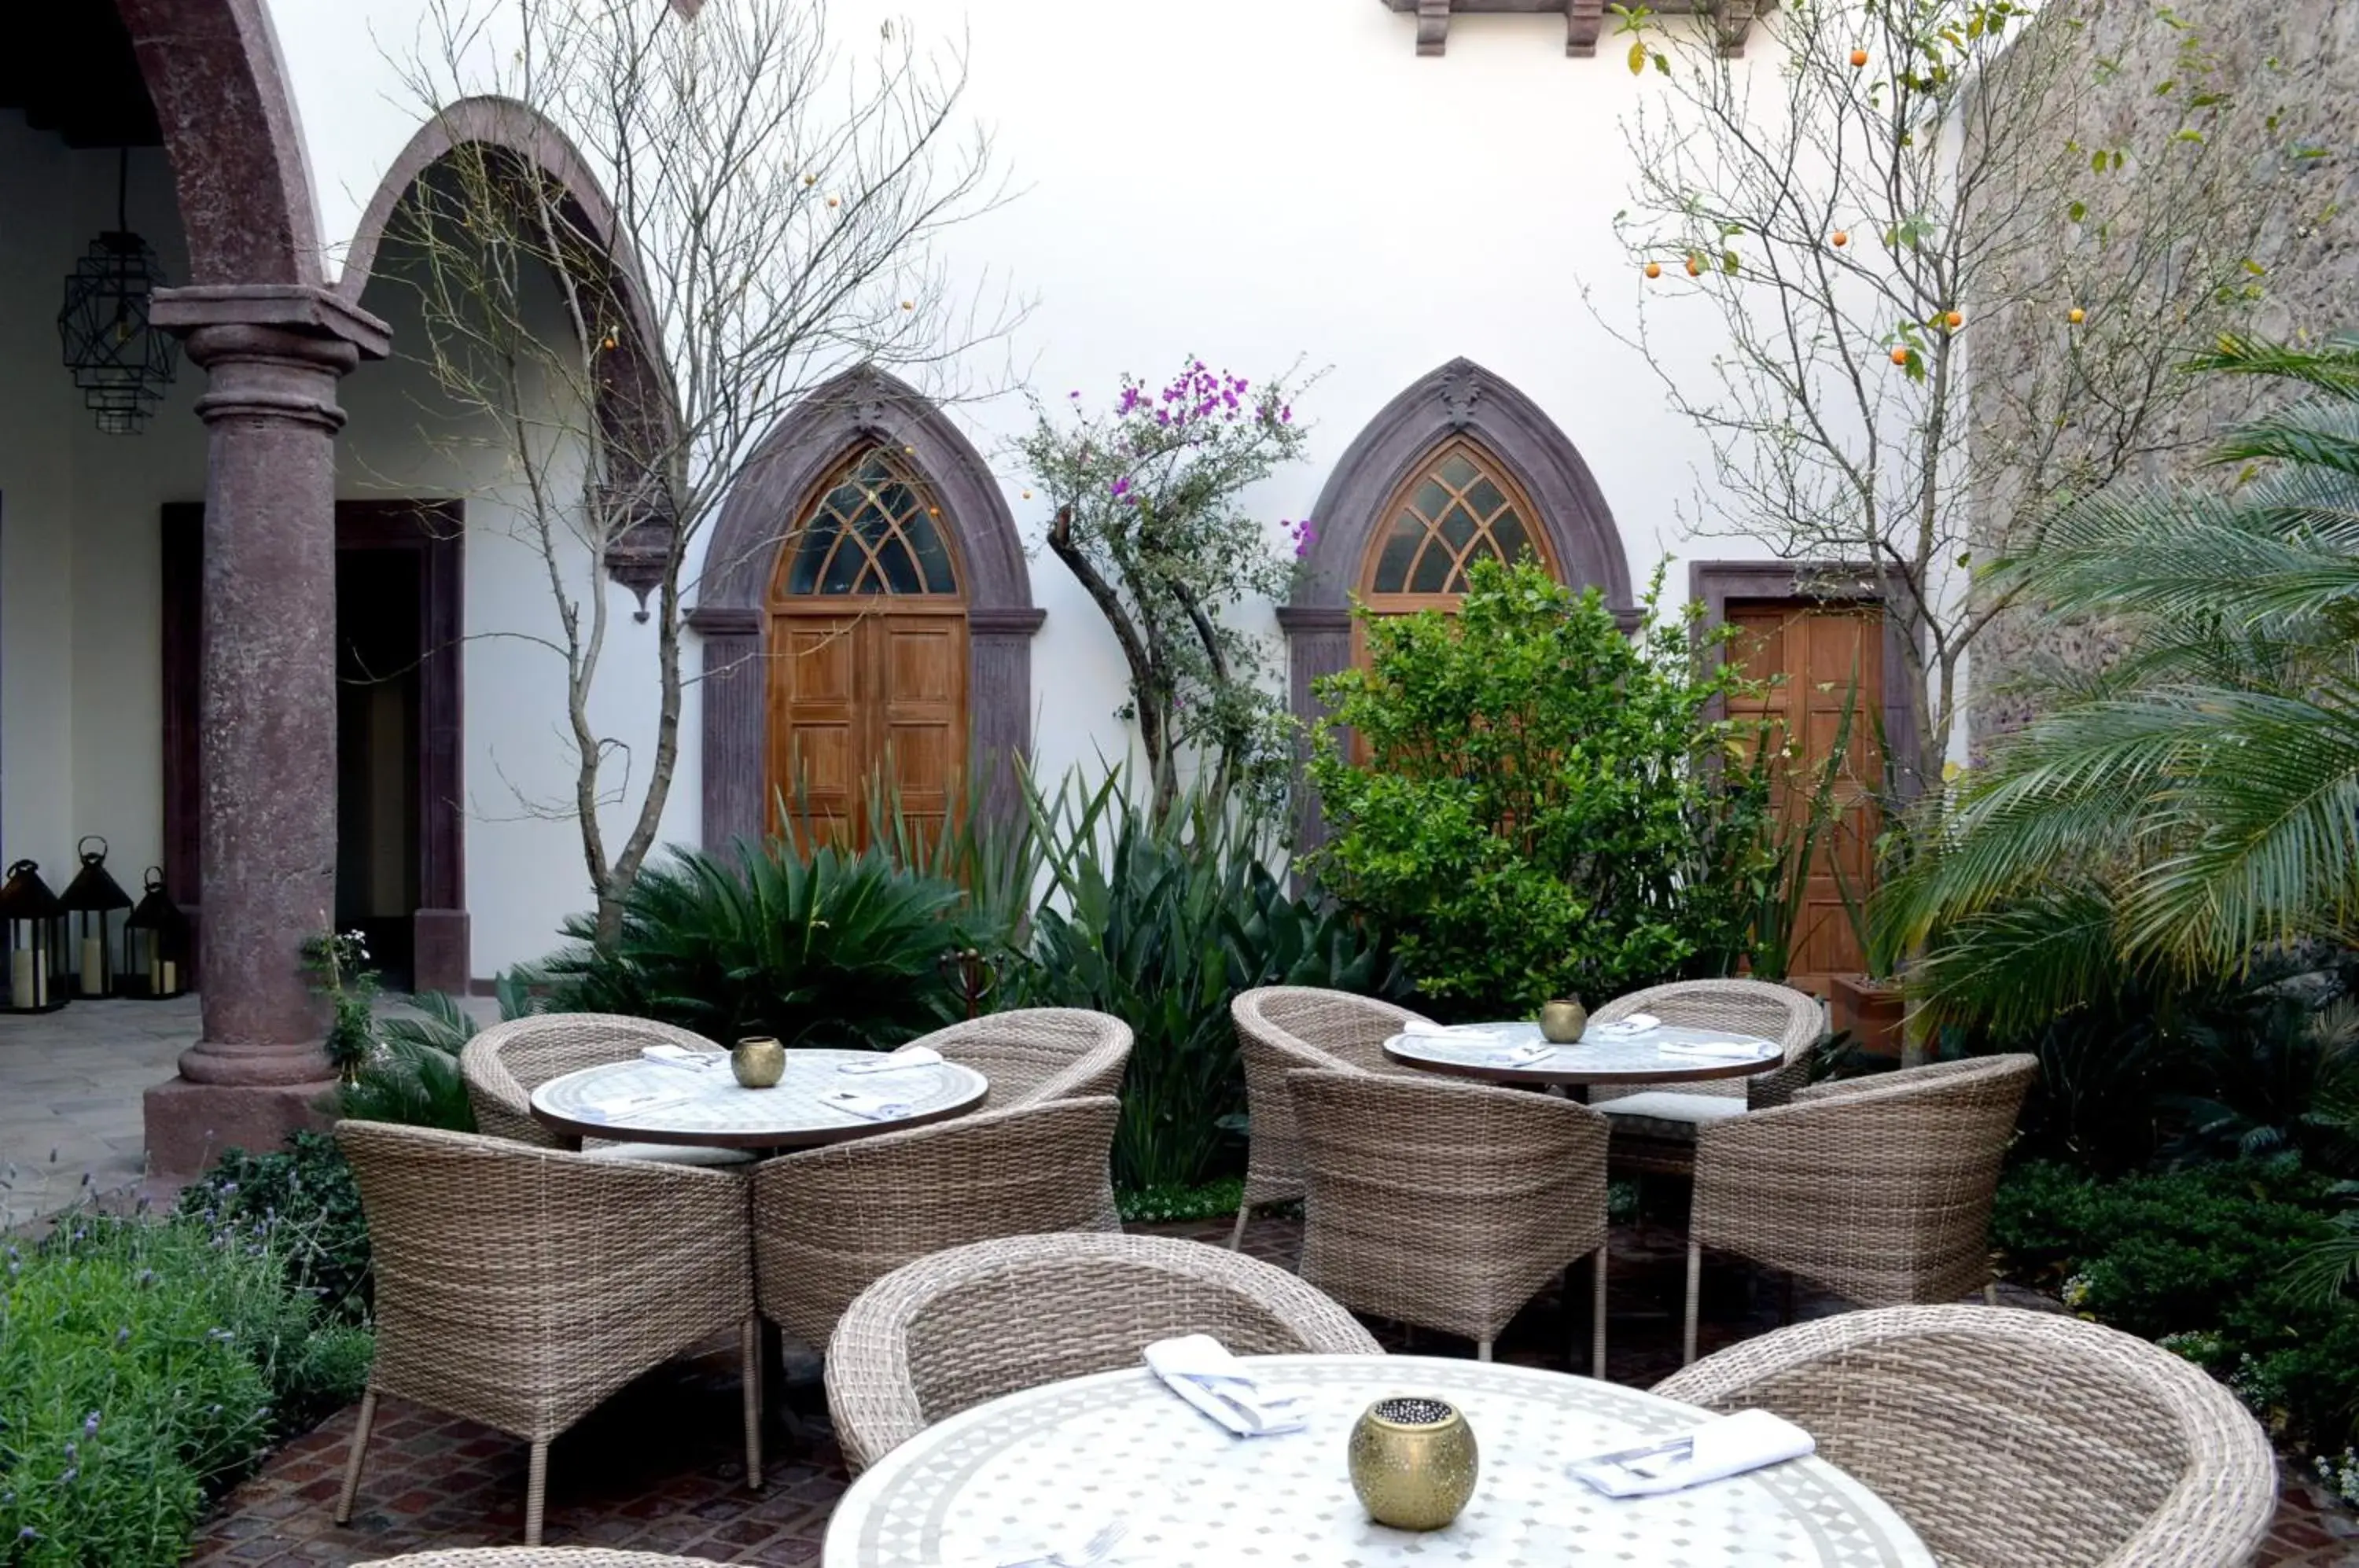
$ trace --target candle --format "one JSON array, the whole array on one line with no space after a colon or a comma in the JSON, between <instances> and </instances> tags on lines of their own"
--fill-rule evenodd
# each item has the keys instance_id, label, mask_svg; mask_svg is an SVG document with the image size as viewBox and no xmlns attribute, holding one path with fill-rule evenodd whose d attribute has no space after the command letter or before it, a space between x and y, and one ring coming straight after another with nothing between
<instances>
[{"instance_id":1,"label":"candle","mask_svg":"<svg viewBox=\"0 0 2359 1568\"><path fill-rule=\"evenodd\" d=\"M22 1010L35 1006L34 955L30 949L16 949L11 955L11 984L10 999L12 1007Z\"/></svg>"},{"instance_id":2,"label":"candle","mask_svg":"<svg viewBox=\"0 0 2359 1568\"><path fill-rule=\"evenodd\" d=\"M80 962L80 994L86 997L97 997L104 996L103 948L101 939L95 936L87 936L82 940Z\"/></svg>"},{"instance_id":3,"label":"candle","mask_svg":"<svg viewBox=\"0 0 2359 1568\"><path fill-rule=\"evenodd\" d=\"M169 995L177 989L177 964L171 961L162 961L160 964L160 986L159 995Z\"/></svg>"}]
</instances>

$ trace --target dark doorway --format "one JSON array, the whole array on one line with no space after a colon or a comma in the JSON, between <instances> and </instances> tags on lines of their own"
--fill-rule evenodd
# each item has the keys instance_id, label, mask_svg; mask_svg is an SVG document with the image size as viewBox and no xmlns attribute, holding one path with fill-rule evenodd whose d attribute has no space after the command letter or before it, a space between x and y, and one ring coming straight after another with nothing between
<instances>
[{"instance_id":1,"label":"dark doorway","mask_svg":"<svg viewBox=\"0 0 2359 1568\"><path fill-rule=\"evenodd\" d=\"M342 502L336 506L338 653L338 847L335 930L364 931L373 960L388 985L464 993L470 982L471 941L464 898L462 735L463 590L462 513L457 502ZM201 505L164 507L165 870L170 887L192 889L201 933L201 870L198 854L199 704L203 565Z\"/></svg>"},{"instance_id":2,"label":"dark doorway","mask_svg":"<svg viewBox=\"0 0 2359 1568\"><path fill-rule=\"evenodd\" d=\"M420 557L419 551L364 548L340 549L337 558L338 713L336 929L364 932L370 955L388 985L409 989L415 975L414 914L421 903L419 883L419 674L422 657Z\"/></svg>"}]
</instances>

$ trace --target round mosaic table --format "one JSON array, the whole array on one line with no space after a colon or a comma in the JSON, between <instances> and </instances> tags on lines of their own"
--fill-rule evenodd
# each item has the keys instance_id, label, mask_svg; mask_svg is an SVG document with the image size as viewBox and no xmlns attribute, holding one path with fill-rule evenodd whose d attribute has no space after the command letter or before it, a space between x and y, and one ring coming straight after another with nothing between
<instances>
[{"instance_id":1,"label":"round mosaic table","mask_svg":"<svg viewBox=\"0 0 2359 1568\"><path fill-rule=\"evenodd\" d=\"M983 1074L966 1066L946 1062L882 1073L845 1073L843 1066L879 1062L875 1052L797 1048L787 1051L784 1075L773 1088L749 1089L736 1083L725 1056L714 1056L712 1067L690 1068L637 1058L585 1069L544 1082L530 1095L534 1118L557 1131L580 1137L672 1145L766 1149L799 1149L839 1142L953 1118L984 1104L989 1087ZM828 1103L823 1096L846 1090L896 1105L899 1114L870 1117Z\"/></svg>"},{"instance_id":2,"label":"round mosaic table","mask_svg":"<svg viewBox=\"0 0 2359 1568\"><path fill-rule=\"evenodd\" d=\"M1628 1035L1586 1038L1573 1044L1549 1046L1548 1055L1517 1063L1500 1063L1493 1056L1545 1040L1536 1022L1472 1025L1490 1031L1497 1038L1491 1043L1462 1044L1430 1037L1394 1035L1382 1045L1387 1058L1426 1071L1506 1084L1578 1086L1597 1083L1658 1083L1756 1075L1782 1065L1783 1051L1776 1042L1735 1032L1663 1025ZM1730 1042L1754 1045L1759 1054L1750 1058L1709 1057L1666 1051L1661 1047Z\"/></svg>"},{"instance_id":3,"label":"round mosaic table","mask_svg":"<svg viewBox=\"0 0 2359 1568\"><path fill-rule=\"evenodd\" d=\"M1667 1568L1934 1568L1935 1559L1895 1511L1855 1479L1821 1459L1796 1460L1676 1494L1609 1499L1565 1474L1571 1461L1680 1433L1709 1417L1695 1409L1617 1385L1514 1366L1420 1357L1271 1356L1247 1358L1266 1392L1302 1397L1306 1430L1260 1438L1234 1438L1171 1393L1142 1367L1070 1380L1006 1396L945 1420L885 1456L842 1497L825 1538L826 1568L978 1568L1081 1542L1118 1517L1128 1530L1103 1568L1364 1568L1472 1563L1493 1568L1556 1568L1577 1562ZM1347 1435L1361 1411L1376 1399L1406 1392L1444 1396L1463 1410L1481 1449L1474 1497L1454 1524L1429 1535L1375 1526L1354 1497L1346 1469Z\"/></svg>"}]
</instances>

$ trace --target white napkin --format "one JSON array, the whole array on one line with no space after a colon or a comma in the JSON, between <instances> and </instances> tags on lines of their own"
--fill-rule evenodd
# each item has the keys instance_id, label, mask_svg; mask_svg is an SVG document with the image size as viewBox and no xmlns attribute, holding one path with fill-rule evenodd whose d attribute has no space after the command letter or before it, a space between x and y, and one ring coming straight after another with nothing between
<instances>
[{"instance_id":1,"label":"white napkin","mask_svg":"<svg viewBox=\"0 0 2359 1568\"><path fill-rule=\"evenodd\" d=\"M1705 1041L1688 1043L1666 1043L1657 1048L1664 1054L1729 1060L1745 1060L1765 1057L1767 1053L1761 1046L1749 1042L1733 1041Z\"/></svg>"},{"instance_id":2,"label":"white napkin","mask_svg":"<svg viewBox=\"0 0 2359 1568\"><path fill-rule=\"evenodd\" d=\"M847 1089L840 1088L821 1093L817 1097L821 1104L866 1120L876 1121L900 1119L910 1115L910 1106L906 1103Z\"/></svg>"},{"instance_id":3,"label":"white napkin","mask_svg":"<svg viewBox=\"0 0 2359 1568\"><path fill-rule=\"evenodd\" d=\"M1545 1041L1531 1041L1507 1050L1491 1052L1485 1059L1486 1064L1501 1066L1518 1066L1533 1064L1549 1058L1558 1048Z\"/></svg>"},{"instance_id":4,"label":"white napkin","mask_svg":"<svg viewBox=\"0 0 2359 1568\"><path fill-rule=\"evenodd\" d=\"M1143 1354L1149 1368L1181 1399L1234 1435L1241 1437L1268 1436L1302 1431L1306 1423L1294 1410L1296 1397L1268 1397L1260 1393L1249 1371L1215 1339L1203 1334L1150 1343ZM1260 1417L1257 1422L1232 1405L1232 1399Z\"/></svg>"},{"instance_id":5,"label":"white napkin","mask_svg":"<svg viewBox=\"0 0 2359 1568\"><path fill-rule=\"evenodd\" d=\"M1637 1013L1610 1023L1592 1024L1586 1032L1593 1037L1625 1038L1660 1028L1660 1020L1653 1015Z\"/></svg>"},{"instance_id":6,"label":"white napkin","mask_svg":"<svg viewBox=\"0 0 2359 1568\"><path fill-rule=\"evenodd\" d=\"M838 1072L849 1074L871 1074L938 1065L944 1060L936 1049L923 1045L908 1045L888 1054L863 1062L844 1063Z\"/></svg>"},{"instance_id":7,"label":"white napkin","mask_svg":"<svg viewBox=\"0 0 2359 1568\"><path fill-rule=\"evenodd\" d=\"M1486 1046L1499 1044L1503 1037L1497 1030L1475 1026L1446 1026L1419 1021L1407 1024L1402 1030L1402 1037L1408 1040L1474 1046Z\"/></svg>"},{"instance_id":8,"label":"white napkin","mask_svg":"<svg viewBox=\"0 0 2359 1568\"><path fill-rule=\"evenodd\" d=\"M1704 1422L1690 1432L1660 1443L1596 1456L1569 1465L1569 1474L1611 1497L1649 1496L1679 1490L1814 1454L1815 1441L1802 1429L1765 1410L1747 1410Z\"/></svg>"},{"instance_id":9,"label":"white napkin","mask_svg":"<svg viewBox=\"0 0 2359 1568\"><path fill-rule=\"evenodd\" d=\"M642 1059L658 1063L701 1071L711 1068L727 1060L722 1052L696 1051L672 1043L658 1043L643 1047L639 1053Z\"/></svg>"},{"instance_id":10,"label":"white napkin","mask_svg":"<svg viewBox=\"0 0 2359 1568\"><path fill-rule=\"evenodd\" d=\"M698 1096L692 1094L664 1092L650 1092L586 1104L577 1107L574 1114L583 1119L602 1122L610 1121L619 1116L642 1114L659 1109L668 1109L688 1104Z\"/></svg>"}]
</instances>

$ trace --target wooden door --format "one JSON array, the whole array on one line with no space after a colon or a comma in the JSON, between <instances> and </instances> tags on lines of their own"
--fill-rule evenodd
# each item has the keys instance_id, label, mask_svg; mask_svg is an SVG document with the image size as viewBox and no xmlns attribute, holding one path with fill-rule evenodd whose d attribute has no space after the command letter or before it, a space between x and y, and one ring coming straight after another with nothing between
<instances>
[{"instance_id":1,"label":"wooden door","mask_svg":"<svg viewBox=\"0 0 2359 1568\"><path fill-rule=\"evenodd\" d=\"M871 794L885 792L922 835L938 834L962 783L966 758L969 632L951 534L922 480L881 448L855 452L821 488L781 552L771 599L767 775L772 798L801 811L818 833L864 846L885 824L867 820Z\"/></svg>"},{"instance_id":2,"label":"wooden door","mask_svg":"<svg viewBox=\"0 0 2359 1568\"><path fill-rule=\"evenodd\" d=\"M1865 958L1853 913L1873 887L1875 841L1883 826L1878 798L1884 773L1881 723L1885 689L1883 606L1785 600L1731 600L1725 615L1739 631L1729 656L1743 660L1749 678L1770 683L1756 702L1731 703L1730 717L1751 730L1757 723L1765 745L1793 747L1793 754L1773 778L1773 797L1782 820L1796 832L1807 821L1822 784L1831 788L1827 817L1811 860L1790 952L1789 979L1813 984L1827 975L1862 973ZM1841 749L1831 782L1827 763Z\"/></svg>"}]
</instances>

